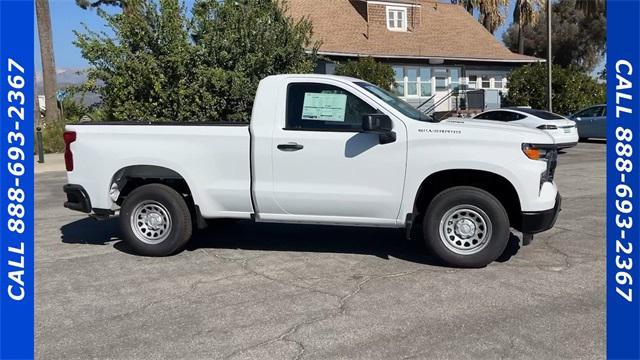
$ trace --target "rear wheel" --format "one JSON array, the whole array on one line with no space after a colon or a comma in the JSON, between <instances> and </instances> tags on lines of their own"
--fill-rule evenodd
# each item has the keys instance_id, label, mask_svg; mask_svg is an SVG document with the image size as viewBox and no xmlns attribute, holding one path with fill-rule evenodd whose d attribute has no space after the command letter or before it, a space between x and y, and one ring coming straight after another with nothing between
<instances>
[{"instance_id":1,"label":"rear wheel","mask_svg":"<svg viewBox=\"0 0 640 360\"><path fill-rule=\"evenodd\" d=\"M140 187L132 191L123 203L120 213L120 225L124 240L139 254L147 256L165 256L173 254L184 246L190 238L192 233L192 227L191 214L183 196L170 187L160 184L148 184Z\"/></svg>"},{"instance_id":2,"label":"rear wheel","mask_svg":"<svg viewBox=\"0 0 640 360\"><path fill-rule=\"evenodd\" d=\"M427 209L423 223L424 238L427 246L434 254L449 265L460 267L483 267L497 259L504 251L508 242L510 232L508 215L500 202L491 194L481 189L467 186L460 186L444 190L433 199Z\"/></svg>"}]
</instances>

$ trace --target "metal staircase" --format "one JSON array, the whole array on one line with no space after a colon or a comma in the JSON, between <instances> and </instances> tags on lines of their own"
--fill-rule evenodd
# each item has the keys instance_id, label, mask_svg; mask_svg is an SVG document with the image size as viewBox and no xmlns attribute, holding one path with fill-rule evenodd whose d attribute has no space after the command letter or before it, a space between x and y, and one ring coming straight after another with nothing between
<instances>
[{"instance_id":1,"label":"metal staircase","mask_svg":"<svg viewBox=\"0 0 640 360\"><path fill-rule=\"evenodd\" d=\"M443 97L431 103L435 98L435 94L417 106L417 109L430 116L435 120L439 121L445 118L453 116L462 117L469 117L485 110L486 108L485 93L483 89L468 89L466 84L451 90ZM447 102L451 102L450 110L444 111L436 111L436 109Z\"/></svg>"}]
</instances>

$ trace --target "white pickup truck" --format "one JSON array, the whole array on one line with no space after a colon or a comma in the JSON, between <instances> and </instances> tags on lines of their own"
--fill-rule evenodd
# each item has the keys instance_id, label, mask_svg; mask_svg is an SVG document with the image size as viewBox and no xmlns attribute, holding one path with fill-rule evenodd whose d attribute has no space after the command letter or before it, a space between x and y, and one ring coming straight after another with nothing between
<instances>
[{"instance_id":1,"label":"white pickup truck","mask_svg":"<svg viewBox=\"0 0 640 360\"><path fill-rule=\"evenodd\" d=\"M553 139L542 131L477 120L468 121L456 118L435 122L389 92L358 79L323 75L280 75L266 78L259 83L250 123L92 123L67 126L65 134L68 184L63 187L68 199L64 206L102 219L118 213L123 237L138 253L150 256L169 256L185 245L194 229L206 225L205 219L230 218L272 222L406 228L408 234L419 231L431 252L451 266L483 267L499 257L506 247L512 227L527 235L547 230L553 226L560 208L560 197L554 181L557 153Z\"/></svg>"}]
</instances>

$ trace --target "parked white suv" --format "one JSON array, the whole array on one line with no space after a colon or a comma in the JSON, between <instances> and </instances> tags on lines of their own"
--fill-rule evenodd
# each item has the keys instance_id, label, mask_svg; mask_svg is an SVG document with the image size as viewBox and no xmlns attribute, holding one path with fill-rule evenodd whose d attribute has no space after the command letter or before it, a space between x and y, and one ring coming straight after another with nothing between
<instances>
[{"instance_id":1,"label":"parked white suv","mask_svg":"<svg viewBox=\"0 0 640 360\"><path fill-rule=\"evenodd\" d=\"M553 139L543 132L485 121L458 119L435 122L387 91L357 79L322 75L279 75L262 80L257 91L251 120L244 123L96 123L67 126L65 156L68 174L66 207L106 218L119 212L123 238L140 254L154 256L168 255L177 251L190 239L193 227L205 226L204 219L223 218L252 219L256 221L407 228L419 230L431 251L448 264L466 267L485 266L501 255L507 245L511 226L529 235L553 227L560 207L560 197L553 180L557 154Z\"/></svg>"}]
</instances>

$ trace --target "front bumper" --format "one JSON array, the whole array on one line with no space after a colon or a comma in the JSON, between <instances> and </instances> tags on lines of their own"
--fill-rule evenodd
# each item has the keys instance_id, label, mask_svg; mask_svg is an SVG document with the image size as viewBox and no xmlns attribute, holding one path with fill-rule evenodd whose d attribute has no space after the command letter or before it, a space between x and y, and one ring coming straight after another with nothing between
<instances>
[{"instance_id":1,"label":"front bumper","mask_svg":"<svg viewBox=\"0 0 640 360\"><path fill-rule=\"evenodd\" d=\"M523 212L522 215L521 232L529 234L533 234L542 232L548 230L554 226L560 211L561 211L561 197L558 192L555 205L552 209L534 212Z\"/></svg>"},{"instance_id":2,"label":"front bumper","mask_svg":"<svg viewBox=\"0 0 640 360\"><path fill-rule=\"evenodd\" d=\"M85 189L80 185L71 184L67 184L63 186L63 190L67 196L67 200L64 204L64 207L69 209L86 213L92 213L91 201Z\"/></svg>"}]
</instances>

